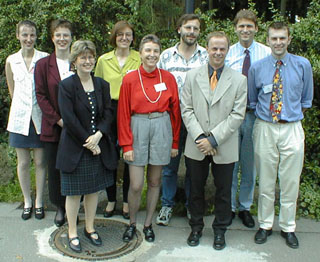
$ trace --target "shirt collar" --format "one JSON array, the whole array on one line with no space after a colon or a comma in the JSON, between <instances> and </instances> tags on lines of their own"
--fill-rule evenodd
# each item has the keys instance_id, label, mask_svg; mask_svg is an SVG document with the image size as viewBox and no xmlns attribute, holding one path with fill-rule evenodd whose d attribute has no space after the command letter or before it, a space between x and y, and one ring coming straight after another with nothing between
<instances>
[{"instance_id":1,"label":"shirt collar","mask_svg":"<svg viewBox=\"0 0 320 262\"><path fill-rule=\"evenodd\" d=\"M177 54L182 57L182 56L179 52L178 47L180 43L179 41L174 47L174 51L173 54ZM199 53L200 55L201 51L199 48L199 44L197 42L196 44L196 48L194 52L191 57L192 57L196 54Z\"/></svg>"},{"instance_id":2,"label":"shirt collar","mask_svg":"<svg viewBox=\"0 0 320 262\"><path fill-rule=\"evenodd\" d=\"M115 53L116 49L112 50L111 52L107 53L105 59L116 59L116 57ZM127 59L132 59L138 61L138 59L132 54L133 50L131 48Z\"/></svg>"},{"instance_id":3,"label":"shirt collar","mask_svg":"<svg viewBox=\"0 0 320 262\"><path fill-rule=\"evenodd\" d=\"M208 66L209 78L211 78L214 72L214 70L212 66L208 63ZM219 80L220 77L224 68L224 64L222 67L217 70L217 79Z\"/></svg>"},{"instance_id":4,"label":"shirt collar","mask_svg":"<svg viewBox=\"0 0 320 262\"><path fill-rule=\"evenodd\" d=\"M289 59L289 53L287 52L283 58L281 60L284 66L287 66ZM278 61L271 53L270 58L271 62L275 68L276 65L277 60Z\"/></svg>"},{"instance_id":5,"label":"shirt collar","mask_svg":"<svg viewBox=\"0 0 320 262\"><path fill-rule=\"evenodd\" d=\"M251 53L253 53L254 48L255 50L256 42L253 40L252 44L247 48L243 47L239 41L238 43L241 55L242 54L244 54L245 49L248 49L251 55Z\"/></svg>"},{"instance_id":6,"label":"shirt collar","mask_svg":"<svg viewBox=\"0 0 320 262\"><path fill-rule=\"evenodd\" d=\"M158 73L158 69L156 66L155 70L154 70L151 72L150 73L148 72L144 69L142 63L139 68L140 70L141 75L146 76L144 77L152 78L157 77Z\"/></svg>"}]
</instances>

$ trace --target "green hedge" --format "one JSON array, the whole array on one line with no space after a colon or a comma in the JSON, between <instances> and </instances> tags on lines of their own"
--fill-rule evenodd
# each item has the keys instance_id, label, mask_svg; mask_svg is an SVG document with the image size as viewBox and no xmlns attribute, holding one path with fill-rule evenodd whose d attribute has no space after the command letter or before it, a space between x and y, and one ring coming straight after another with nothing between
<instances>
[{"instance_id":1,"label":"green hedge","mask_svg":"<svg viewBox=\"0 0 320 262\"><path fill-rule=\"evenodd\" d=\"M114 23L121 19L129 20L135 27L137 35L137 43L145 33L155 33L160 37L164 48L171 46L178 41L174 28L175 21L184 11L172 1L164 0L154 1L122 0L89 0L85 1L79 0L57 0L53 1L35 0L25 0L21 1L11 0L9 1L0 1L0 44L1 48L0 53L0 86L0 125L1 131L5 131L10 100L5 82L4 67L6 57L19 49L19 43L15 37L15 26L20 20L31 19L38 25L38 40L36 48L52 53L53 47L48 29L51 20L58 18L66 18L74 23L74 39L90 39L96 44L98 56L112 49L108 42L110 31ZM303 123L306 135L306 151L305 164L301 179L299 214L320 219L320 183L319 152L320 136L319 128L320 110L315 107L306 113L306 118ZM312 0L306 17L291 25L293 39L289 48L290 52L307 57L310 61L313 68L315 88L315 93L318 97L318 91L320 76L320 4L318 0ZM230 36L232 44L237 41L232 21L228 19L222 20L217 19L217 10L212 10L202 13L198 11L202 18L202 32L200 43L205 46L205 37L211 30L223 30ZM256 38L259 42L265 43L266 35L266 28L271 21L265 21L263 14L259 19L259 31ZM270 5L270 10L274 15L274 19L286 19L280 17L277 9ZM250 8L255 11L255 6L252 0L248 0ZM319 104L316 100L313 104Z\"/></svg>"}]
</instances>

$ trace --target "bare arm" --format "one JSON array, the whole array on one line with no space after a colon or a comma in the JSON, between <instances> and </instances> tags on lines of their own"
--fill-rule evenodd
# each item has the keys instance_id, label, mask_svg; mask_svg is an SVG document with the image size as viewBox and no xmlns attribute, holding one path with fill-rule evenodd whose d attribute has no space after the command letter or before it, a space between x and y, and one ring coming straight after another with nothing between
<instances>
[{"instance_id":1,"label":"bare arm","mask_svg":"<svg viewBox=\"0 0 320 262\"><path fill-rule=\"evenodd\" d=\"M9 92L11 99L12 99L14 91L14 84L13 75L10 64L7 60L5 67L6 78Z\"/></svg>"}]
</instances>

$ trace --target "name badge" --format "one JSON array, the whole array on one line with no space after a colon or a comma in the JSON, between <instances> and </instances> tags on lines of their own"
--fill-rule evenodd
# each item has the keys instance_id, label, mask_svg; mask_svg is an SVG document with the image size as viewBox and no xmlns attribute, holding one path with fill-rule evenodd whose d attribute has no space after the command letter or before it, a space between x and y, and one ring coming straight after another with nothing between
<instances>
[{"instance_id":1,"label":"name badge","mask_svg":"<svg viewBox=\"0 0 320 262\"><path fill-rule=\"evenodd\" d=\"M273 84L270 84L263 87L263 92L266 94L272 92L273 86Z\"/></svg>"},{"instance_id":2,"label":"name badge","mask_svg":"<svg viewBox=\"0 0 320 262\"><path fill-rule=\"evenodd\" d=\"M158 92L162 91L167 90L167 88L165 84L166 83L161 83L154 85L154 87L155 88L156 92Z\"/></svg>"}]
</instances>

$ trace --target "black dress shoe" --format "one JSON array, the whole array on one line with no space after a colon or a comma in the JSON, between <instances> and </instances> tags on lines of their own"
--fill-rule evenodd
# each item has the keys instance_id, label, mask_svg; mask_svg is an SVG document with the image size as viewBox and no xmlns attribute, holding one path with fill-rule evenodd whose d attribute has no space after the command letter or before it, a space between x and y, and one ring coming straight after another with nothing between
<instances>
[{"instance_id":1,"label":"black dress shoe","mask_svg":"<svg viewBox=\"0 0 320 262\"><path fill-rule=\"evenodd\" d=\"M213 248L216 250L221 250L225 248L226 244L225 242L225 238L224 234L216 234L214 235L214 239Z\"/></svg>"},{"instance_id":2,"label":"black dress shoe","mask_svg":"<svg viewBox=\"0 0 320 262\"><path fill-rule=\"evenodd\" d=\"M27 220L31 218L33 208L32 206L28 208L23 208L23 211L21 217L23 220Z\"/></svg>"},{"instance_id":3,"label":"black dress shoe","mask_svg":"<svg viewBox=\"0 0 320 262\"><path fill-rule=\"evenodd\" d=\"M103 215L105 216L103 217L109 218L113 216L115 211L115 207L113 210L109 211L105 210Z\"/></svg>"},{"instance_id":4,"label":"black dress shoe","mask_svg":"<svg viewBox=\"0 0 320 262\"><path fill-rule=\"evenodd\" d=\"M62 227L60 226L64 225L65 221L65 208L63 207L58 207L54 220L54 222L57 227Z\"/></svg>"},{"instance_id":5,"label":"black dress shoe","mask_svg":"<svg viewBox=\"0 0 320 262\"><path fill-rule=\"evenodd\" d=\"M35 208L35 218L40 220L44 218L45 214L44 212L44 208L42 207L38 207L40 208Z\"/></svg>"},{"instance_id":6,"label":"black dress shoe","mask_svg":"<svg viewBox=\"0 0 320 262\"><path fill-rule=\"evenodd\" d=\"M124 219L130 219L130 217L129 212L122 211L122 215Z\"/></svg>"},{"instance_id":7,"label":"black dress shoe","mask_svg":"<svg viewBox=\"0 0 320 262\"><path fill-rule=\"evenodd\" d=\"M82 251L80 243L79 237L75 237L73 238L69 238L69 245L70 249L78 253L80 253ZM78 240L78 244L74 244L71 242L75 240Z\"/></svg>"},{"instance_id":8,"label":"black dress shoe","mask_svg":"<svg viewBox=\"0 0 320 262\"><path fill-rule=\"evenodd\" d=\"M255 235L255 243L260 244L262 244L266 242L267 241L267 237L271 235L272 233L272 229L268 230L260 228L259 229Z\"/></svg>"},{"instance_id":9,"label":"black dress shoe","mask_svg":"<svg viewBox=\"0 0 320 262\"><path fill-rule=\"evenodd\" d=\"M297 237L296 237L294 232L285 232L281 230L281 236L286 239L286 243L290 248L297 249L299 247L299 243Z\"/></svg>"},{"instance_id":10,"label":"black dress shoe","mask_svg":"<svg viewBox=\"0 0 320 262\"><path fill-rule=\"evenodd\" d=\"M134 224L130 224L132 225L127 226L126 231L124 233L122 238L124 242L130 242L133 238L136 232L136 225Z\"/></svg>"},{"instance_id":11,"label":"black dress shoe","mask_svg":"<svg viewBox=\"0 0 320 262\"><path fill-rule=\"evenodd\" d=\"M200 242L200 238L202 237L202 231L196 232L198 231L192 231L189 236L187 240L188 245L191 246L198 246Z\"/></svg>"},{"instance_id":12,"label":"black dress shoe","mask_svg":"<svg viewBox=\"0 0 320 262\"><path fill-rule=\"evenodd\" d=\"M232 213L232 219L234 219L236 214L233 210Z\"/></svg>"},{"instance_id":13,"label":"black dress shoe","mask_svg":"<svg viewBox=\"0 0 320 262\"><path fill-rule=\"evenodd\" d=\"M255 225L254 219L253 218L249 211L245 210L241 211L239 211L238 215L239 217L242 221L245 226L249 228L253 228Z\"/></svg>"},{"instance_id":14,"label":"black dress shoe","mask_svg":"<svg viewBox=\"0 0 320 262\"><path fill-rule=\"evenodd\" d=\"M84 228L84 235L90 240L93 245L100 246L102 245L102 241L99 235L96 231L90 232L92 233L87 232L86 228ZM98 238L94 238L93 235L95 235L96 233L97 237Z\"/></svg>"},{"instance_id":15,"label":"black dress shoe","mask_svg":"<svg viewBox=\"0 0 320 262\"><path fill-rule=\"evenodd\" d=\"M146 227L145 225L143 231L143 232L145 236L145 240L148 242L154 242L155 238L155 236L154 232L152 228L152 223L151 225Z\"/></svg>"}]
</instances>

